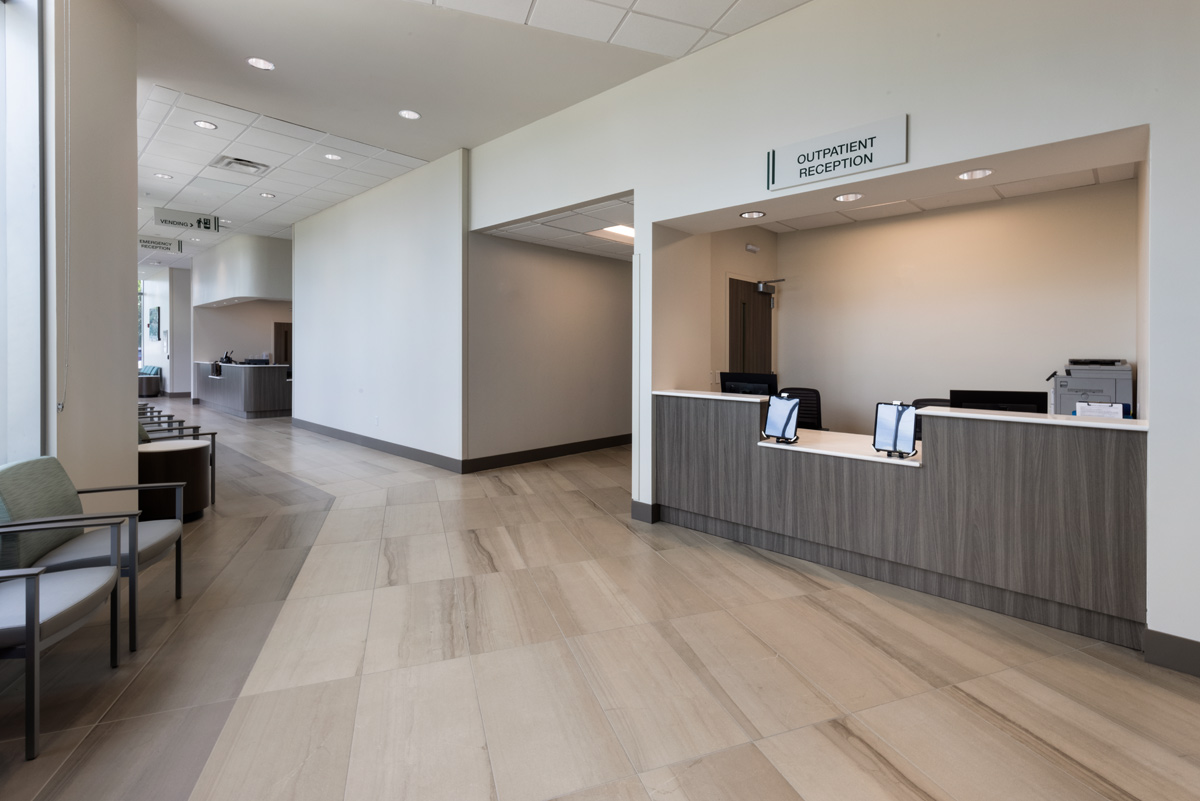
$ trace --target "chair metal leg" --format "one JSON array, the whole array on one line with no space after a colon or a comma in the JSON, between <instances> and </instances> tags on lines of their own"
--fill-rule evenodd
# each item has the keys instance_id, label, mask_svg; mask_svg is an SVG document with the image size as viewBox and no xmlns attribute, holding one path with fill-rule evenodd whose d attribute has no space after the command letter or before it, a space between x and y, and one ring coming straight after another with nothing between
<instances>
[{"instance_id":1,"label":"chair metal leg","mask_svg":"<svg viewBox=\"0 0 1200 801\"><path fill-rule=\"evenodd\" d=\"M183 569L182 562L182 534L175 544L175 593L177 601L182 598L182 573Z\"/></svg>"},{"instance_id":2,"label":"chair metal leg","mask_svg":"<svg viewBox=\"0 0 1200 801\"><path fill-rule=\"evenodd\" d=\"M37 757L40 749L40 615L39 581L37 576L26 577L26 599L25 603L26 617L25 660L25 700L26 714L25 719L26 759L31 760Z\"/></svg>"},{"instance_id":3,"label":"chair metal leg","mask_svg":"<svg viewBox=\"0 0 1200 801\"><path fill-rule=\"evenodd\" d=\"M137 520L132 518L129 522L129 551L127 555L129 594L129 650L134 653L137 649L137 603L138 581L138 559Z\"/></svg>"},{"instance_id":4,"label":"chair metal leg","mask_svg":"<svg viewBox=\"0 0 1200 801\"><path fill-rule=\"evenodd\" d=\"M120 585L119 581L121 560L120 545L120 524L112 524L110 528L110 556L113 566L117 568L118 578L114 583L110 598L110 666L116 669L119 665L119 621L120 599Z\"/></svg>"}]
</instances>

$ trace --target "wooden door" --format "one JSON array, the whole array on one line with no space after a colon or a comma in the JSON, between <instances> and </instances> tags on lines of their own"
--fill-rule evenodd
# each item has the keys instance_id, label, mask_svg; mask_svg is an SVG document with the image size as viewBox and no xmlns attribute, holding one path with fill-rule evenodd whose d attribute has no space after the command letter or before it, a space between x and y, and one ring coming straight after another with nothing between
<instances>
[{"instance_id":1,"label":"wooden door","mask_svg":"<svg viewBox=\"0 0 1200 801\"><path fill-rule=\"evenodd\" d=\"M771 296L757 291L755 283L730 278L729 285L729 372L770 373L772 360L771 345Z\"/></svg>"},{"instance_id":2,"label":"wooden door","mask_svg":"<svg viewBox=\"0 0 1200 801\"><path fill-rule=\"evenodd\" d=\"M274 346L275 364L292 365L292 323L274 322Z\"/></svg>"}]
</instances>

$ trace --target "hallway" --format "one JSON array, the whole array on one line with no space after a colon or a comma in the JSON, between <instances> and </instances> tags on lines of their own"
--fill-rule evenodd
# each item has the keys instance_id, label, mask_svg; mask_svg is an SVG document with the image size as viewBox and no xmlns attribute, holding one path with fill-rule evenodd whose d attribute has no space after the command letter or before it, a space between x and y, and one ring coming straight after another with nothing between
<instances>
[{"instance_id":1,"label":"hallway","mask_svg":"<svg viewBox=\"0 0 1200 801\"><path fill-rule=\"evenodd\" d=\"M628 447L463 476L295 428L288 418L245 421L175 400L157 403L219 434L218 504L185 530L184 599L175 601L170 559L143 573L142 649L114 672L107 667L107 624L102 617L52 650L43 662L43 753L35 762L23 762L21 665L0 663L0 799L181 800L219 799L592 801L981 800L1200 799L1200 680L1146 665L1135 652L664 524L649 526L630 520Z\"/></svg>"}]
</instances>

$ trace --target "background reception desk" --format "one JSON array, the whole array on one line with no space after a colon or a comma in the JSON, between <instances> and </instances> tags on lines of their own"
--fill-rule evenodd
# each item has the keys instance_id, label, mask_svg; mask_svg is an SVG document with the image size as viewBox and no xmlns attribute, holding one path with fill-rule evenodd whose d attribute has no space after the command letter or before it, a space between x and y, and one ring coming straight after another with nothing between
<instances>
[{"instance_id":1,"label":"background reception desk","mask_svg":"<svg viewBox=\"0 0 1200 801\"><path fill-rule=\"evenodd\" d=\"M697 392L655 392L655 498L663 520L845 570L1130 647L1140 647L1145 624L1146 422L968 410L934 407L923 409L923 443L918 456L902 461L874 454L869 436L803 430L794 446L759 441L766 398Z\"/></svg>"},{"instance_id":2,"label":"background reception desk","mask_svg":"<svg viewBox=\"0 0 1200 801\"><path fill-rule=\"evenodd\" d=\"M196 362L194 366L193 398L203 405L248 419L291 415L292 385L288 375L291 368L287 365L250 365L222 364L220 377L212 375L212 362Z\"/></svg>"}]
</instances>

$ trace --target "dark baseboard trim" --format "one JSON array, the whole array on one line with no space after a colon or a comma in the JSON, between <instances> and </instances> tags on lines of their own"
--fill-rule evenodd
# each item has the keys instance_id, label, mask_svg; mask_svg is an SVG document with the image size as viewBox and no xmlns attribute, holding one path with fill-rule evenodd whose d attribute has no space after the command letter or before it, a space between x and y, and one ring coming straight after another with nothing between
<instances>
[{"instance_id":1,"label":"dark baseboard trim","mask_svg":"<svg viewBox=\"0 0 1200 801\"><path fill-rule=\"evenodd\" d=\"M620 435L523 451L463 460L461 473L470 473L501 468L530 462L562 457L631 443L631 434Z\"/></svg>"},{"instance_id":2,"label":"dark baseboard trim","mask_svg":"<svg viewBox=\"0 0 1200 801\"><path fill-rule=\"evenodd\" d=\"M1143 642L1144 655L1148 663L1196 676L1200 676L1200 642L1177 636L1147 629Z\"/></svg>"},{"instance_id":3,"label":"dark baseboard trim","mask_svg":"<svg viewBox=\"0 0 1200 801\"><path fill-rule=\"evenodd\" d=\"M631 438L629 434L511 453L465 460L460 460L318 424L293 417L293 425L303 429L457 473L466 474L576 454L631 443Z\"/></svg>"},{"instance_id":4,"label":"dark baseboard trim","mask_svg":"<svg viewBox=\"0 0 1200 801\"><path fill-rule=\"evenodd\" d=\"M199 405L201 400L197 397L193 396L190 402L194 405Z\"/></svg>"},{"instance_id":5,"label":"dark baseboard trim","mask_svg":"<svg viewBox=\"0 0 1200 801\"><path fill-rule=\"evenodd\" d=\"M462 461L452 458L334 428L293 417L292 422L294 426L337 439L370 448L453 472L462 473Z\"/></svg>"},{"instance_id":6,"label":"dark baseboard trim","mask_svg":"<svg viewBox=\"0 0 1200 801\"><path fill-rule=\"evenodd\" d=\"M633 519L641 522L653 524L659 522L660 518L660 504L649 504L632 500L631 505L631 515Z\"/></svg>"},{"instance_id":7,"label":"dark baseboard trim","mask_svg":"<svg viewBox=\"0 0 1200 801\"><path fill-rule=\"evenodd\" d=\"M814 542L717 519L662 505L661 519L670 523L870 578L1101 640L1134 649L1142 649L1145 624L1004 589ZM1192 663L1200 666L1199 651Z\"/></svg>"},{"instance_id":8,"label":"dark baseboard trim","mask_svg":"<svg viewBox=\"0 0 1200 801\"><path fill-rule=\"evenodd\" d=\"M191 398L191 391L185 391L183 392L169 392L163 393L163 396L171 398Z\"/></svg>"}]
</instances>

